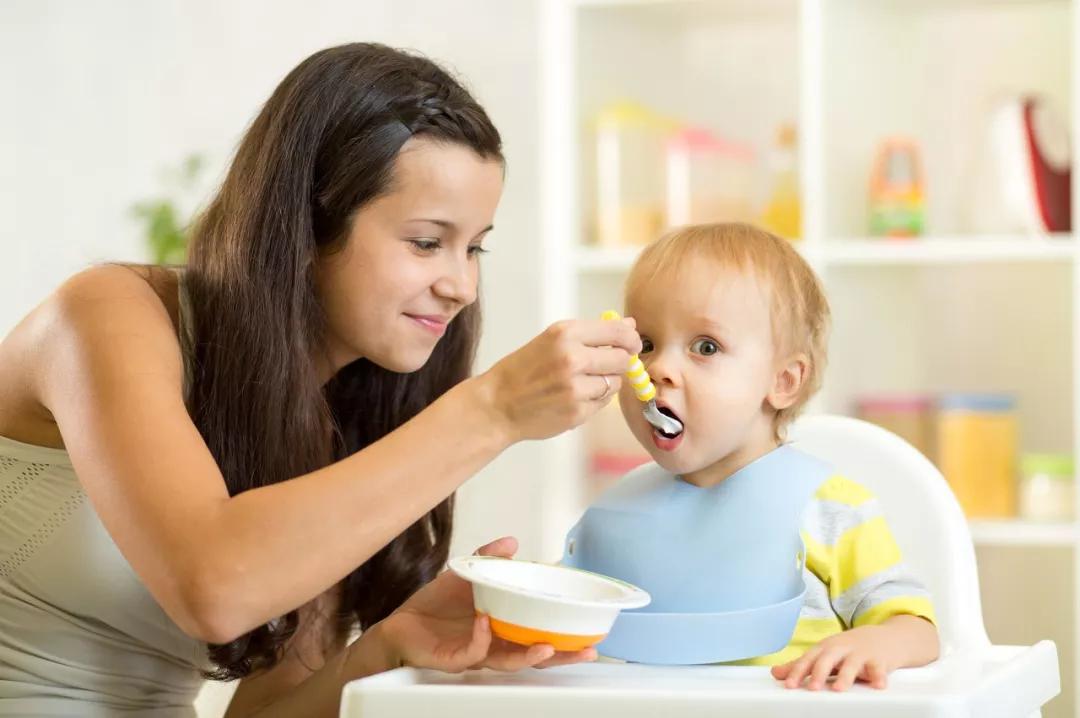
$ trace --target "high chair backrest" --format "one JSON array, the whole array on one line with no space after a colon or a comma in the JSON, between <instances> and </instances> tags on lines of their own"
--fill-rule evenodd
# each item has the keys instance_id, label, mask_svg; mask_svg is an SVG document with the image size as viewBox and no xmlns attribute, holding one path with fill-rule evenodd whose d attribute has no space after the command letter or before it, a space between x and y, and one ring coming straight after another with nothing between
<instances>
[{"instance_id":1,"label":"high chair backrest","mask_svg":"<svg viewBox=\"0 0 1080 718\"><path fill-rule=\"evenodd\" d=\"M878 497L886 518L908 565L931 593L939 623L943 646L948 649L981 647L990 644L983 624L974 547L966 520L958 502L938 469L915 448L896 435L878 426L852 418L829 415L800 417L789 429L788 440L793 446L832 464L840 474L864 486Z\"/></svg>"}]
</instances>

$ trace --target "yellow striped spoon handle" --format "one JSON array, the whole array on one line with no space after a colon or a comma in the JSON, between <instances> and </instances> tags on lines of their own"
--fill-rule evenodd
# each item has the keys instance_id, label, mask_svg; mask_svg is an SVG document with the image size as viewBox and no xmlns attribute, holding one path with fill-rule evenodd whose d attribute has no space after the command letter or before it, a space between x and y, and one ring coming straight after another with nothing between
<instances>
[{"instance_id":1,"label":"yellow striped spoon handle","mask_svg":"<svg viewBox=\"0 0 1080 718\"><path fill-rule=\"evenodd\" d=\"M644 405L643 412L646 419L652 426L667 435L673 436L680 434L683 430L683 425L679 421L660 412L655 402L657 392L645 367L638 355L631 355L627 370L626 375L637 397ZM617 321L621 319L619 313L609 309L601 315L602 320Z\"/></svg>"},{"instance_id":2,"label":"yellow striped spoon handle","mask_svg":"<svg viewBox=\"0 0 1080 718\"><path fill-rule=\"evenodd\" d=\"M635 391L636 395L640 401L647 402L655 398L656 390L640 358L635 354L630 357L626 375ZM608 321L617 321L621 319L619 313L612 310L604 311L601 318Z\"/></svg>"}]
</instances>

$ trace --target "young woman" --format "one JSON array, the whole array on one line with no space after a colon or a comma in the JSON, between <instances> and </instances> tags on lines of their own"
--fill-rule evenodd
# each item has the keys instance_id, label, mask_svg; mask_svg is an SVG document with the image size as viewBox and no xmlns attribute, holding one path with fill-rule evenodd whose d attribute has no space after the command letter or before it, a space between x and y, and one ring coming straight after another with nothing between
<instances>
[{"instance_id":1,"label":"young woman","mask_svg":"<svg viewBox=\"0 0 1080 718\"><path fill-rule=\"evenodd\" d=\"M551 328L480 376L469 378L478 332L479 255L501 194L504 169L499 134L475 100L436 63L381 46L355 43L318 52L295 68L277 88L242 141L223 185L194 229L186 268L98 266L72 277L19 324L0 348L0 713L104 716L125 709L163 716L188 715L202 675L243 679L228 715L335 715L344 681L404 664L456 671L484 665L507 670L590 659L593 653L558 655L548 646L518 647L492 639L486 620L475 616L468 584L440 570L448 555L453 491L515 441L547 438L581 423L615 394L629 354L641 349L632 323L564 322ZM512 556L515 541L504 538L481 551Z\"/></svg>"}]
</instances>

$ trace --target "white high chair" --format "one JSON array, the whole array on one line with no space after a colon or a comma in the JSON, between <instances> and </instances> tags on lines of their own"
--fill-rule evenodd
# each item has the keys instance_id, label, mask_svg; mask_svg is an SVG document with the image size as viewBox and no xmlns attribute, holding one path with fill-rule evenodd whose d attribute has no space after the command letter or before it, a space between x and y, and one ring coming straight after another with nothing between
<instances>
[{"instance_id":1,"label":"white high chair","mask_svg":"<svg viewBox=\"0 0 1080 718\"><path fill-rule=\"evenodd\" d=\"M820 415L800 418L790 427L787 439L792 446L826 461L840 473L866 487L878 497L889 525L905 560L915 575L927 586L935 606L943 647L947 651L982 648L990 645L983 623L974 547L965 517L954 495L938 469L916 449L896 435L873 424L843 416Z\"/></svg>"},{"instance_id":2,"label":"white high chair","mask_svg":"<svg viewBox=\"0 0 1080 718\"><path fill-rule=\"evenodd\" d=\"M992 648L983 623L975 552L967 522L960 505L937 467L915 448L898 436L874 424L843 416L818 415L800 418L792 426L787 439L790 444L833 465L839 473L859 482L878 497L887 521L907 564L928 589L933 599L942 643L942 653L976 653ZM1055 696L1061 687L1055 659L1052 685Z\"/></svg>"},{"instance_id":3,"label":"white high chair","mask_svg":"<svg viewBox=\"0 0 1080 718\"><path fill-rule=\"evenodd\" d=\"M790 715L806 718L913 718L931 715L941 718L1021 718L1038 715L1041 707L1060 692L1056 647L1048 640L1031 647L991 646L983 626L974 550L967 523L956 500L938 470L914 448L888 431L858 420L836 416L813 416L799 419L788 433L791 444L832 464L841 473L867 487L879 497L892 530L909 565L931 592L940 625L944 657L928 667L896 671L883 692L858 684L848 692L785 690L761 667L585 664L512 674L477 671L458 675L404 668L350 683L343 693L341 718L386 718L403 715L439 715L444 718L516 715L558 715L562 718L677 716L737 715L743 718Z\"/></svg>"}]
</instances>

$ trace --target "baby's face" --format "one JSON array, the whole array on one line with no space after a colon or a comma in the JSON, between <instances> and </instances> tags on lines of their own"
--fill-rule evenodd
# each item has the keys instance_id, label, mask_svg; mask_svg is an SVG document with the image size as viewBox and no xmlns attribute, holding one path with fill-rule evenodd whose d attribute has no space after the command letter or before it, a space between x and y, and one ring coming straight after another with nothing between
<instances>
[{"instance_id":1,"label":"baby's face","mask_svg":"<svg viewBox=\"0 0 1080 718\"><path fill-rule=\"evenodd\" d=\"M657 405L684 423L684 433L670 440L655 432L642 416L642 407L626 381L620 395L621 410L635 436L662 468L692 480L692 475L745 454L755 458L773 445L773 411L767 399L776 378L776 364L768 296L753 274L725 268L703 258L659 277L627 299L626 314L635 318L643 342L642 359L657 390Z\"/></svg>"}]
</instances>

